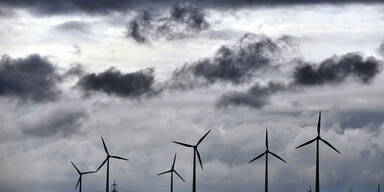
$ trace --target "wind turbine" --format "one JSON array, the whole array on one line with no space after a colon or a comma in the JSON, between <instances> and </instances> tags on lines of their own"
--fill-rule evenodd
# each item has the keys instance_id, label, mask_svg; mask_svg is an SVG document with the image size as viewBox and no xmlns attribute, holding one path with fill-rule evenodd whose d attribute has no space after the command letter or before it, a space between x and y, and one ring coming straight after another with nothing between
<instances>
[{"instance_id":1,"label":"wind turbine","mask_svg":"<svg viewBox=\"0 0 384 192\"><path fill-rule=\"evenodd\" d=\"M320 130L321 114L321 110L319 113L319 116L317 130L318 136L313 139L297 147L296 148L296 149L304 146L314 142L315 140L316 142L316 192L320 192L320 190L319 183L320 185L319 176L319 141L321 141L323 142L338 153L340 153L339 151L328 142L321 137L320 134Z\"/></svg>"},{"instance_id":2,"label":"wind turbine","mask_svg":"<svg viewBox=\"0 0 384 192\"><path fill-rule=\"evenodd\" d=\"M98 171L94 171L82 172L78 169L72 161L71 162L71 163L77 171L79 175L79 178L77 182L75 190L76 189L77 189L78 186L79 188L79 192L83 191L82 190L82 176L86 174L89 174L97 172Z\"/></svg>"},{"instance_id":3,"label":"wind turbine","mask_svg":"<svg viewBox=\"0 0 384 192\"><path fill-rule=\"evenodd\" d=\"M103 137L101 137L103 143L104 149L106 153L106 157L104 161L102 163L98 168L97 171L106 163L107 163L107 167L106 180L106 192L109 192L109 162L110 158L121 159L119 160L124 160L128 161L128 159L122 157L110 155L110 153L109 153L104 141Z\"/></svg>"},{"instance_id":4,"label":"wind turbine","mask_svg":"<svg viewBox=\"0 0 384 192\"><path fill-rule=\"evenodd\" d=\"M170 170L160 173L157 175L162 175L167 173L171 173L171 184L170 189L171 187L170 191L173 192L173 176L174 172L184 183L185 181L175 169L174 170L176 158L176 153L175 153L172 166Z\"/></svg>"},{"instance_id":5,"label":"wind turbine","mask_svg":"<svg viewBox=\"0 0 384 192\"><path fill-rule=\"evenodd\" d=\"M194 148L193 149L194 153L193 160L193 179L192 192L196 192L196 156L197 156L201 167L203 170L203 166L201 161L201 157L199 152L197 148L198 148L198 146L210 132L212 130L209 130L204 136L200 138L196 145L192 145L184 143L174 141L172 142L186 147Z\"/></svg>"},{"instance_id":6,"label":"wind turbine","mask_svg":"<svg viewBox=\"0 0 384 192\"><path fill-rule=\"evenodd\" d=\"M270 154L274 156L282 161L286 163L286 161L274 153L269 151L268 140L268 133L266 129L266 148L265 152L259 155L253 159L248 162L250 163L261 157L265 155L266 159L265 164L265 192L268 192L268 154Z\"/></svg>"}]
</instances>

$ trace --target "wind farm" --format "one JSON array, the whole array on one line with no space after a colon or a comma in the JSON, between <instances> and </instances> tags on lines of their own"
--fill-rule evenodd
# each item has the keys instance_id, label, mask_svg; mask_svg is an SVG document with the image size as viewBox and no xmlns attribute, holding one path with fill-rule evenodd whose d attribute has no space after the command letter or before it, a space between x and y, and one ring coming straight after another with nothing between
<instances>
[{"instance_id":1,"label":"wind farm","mask_svg":"<svg viewBox=\"0 0 384 192\"><path fill-rule=\"evenodd\" d=\"M128 159L120 156L112 155L110 153L103 137L101 137L103 148L106 156L102 163L98 167L96 171L91 171L81 172L75 164L71 160L71 163L79 175L76 185L75 189L79 188L79 192L82 192L82 176L88 174L92 174L96 173L106 164L106 184L105 188L106 192L109 192L109 169L110 159L116 159L121 160L128 161ZM320 142L325 143L329 147L338 153L341 152L338 150L321 136L321 110L318 114L317 129L317 136L313 139L310 140L294 148L297 149L310 144L316 141L316 166L315 179L316 185L315 192L320 192L320 177L319 146ZM196 172L197 160L202 170L203 169L203 165L200 152L198 148L212 130L210 129L198 140L196 144L190 144L182 142L176 141L171 142L183 147L189 148L193 150L192 183L192 192L197 192L196 183ZM271 156L287 164L287 161L275 153L270 150L270 146L268 132L268 128L265 131L265 151L252 159L247 163L253 163L257 160L265 156L264 188L265 192L269 192L269 180L268 176L269 166L269 157ZM187 182L175 168L176 164L177 154L175 153L173 157L172 163L170 169L164 171L157 174L157 176L161 176L166 174L170 174L170 192L174 192L174 179L175 175L183 182ZM306 192L312 192L312 186L310 183L309 188L305 189ZM117 191L115 181L112 186L113 191ZM380 183L377 186L377 192L380 192ZM349 188L349 192L351 192L353 188Z\"/></svg>"}]
</instances>

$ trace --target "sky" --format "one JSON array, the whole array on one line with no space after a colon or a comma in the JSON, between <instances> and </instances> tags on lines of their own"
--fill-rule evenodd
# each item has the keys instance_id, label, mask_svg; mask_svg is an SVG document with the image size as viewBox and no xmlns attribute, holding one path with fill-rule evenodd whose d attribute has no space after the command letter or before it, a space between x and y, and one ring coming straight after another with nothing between
<instances>
[{"instance_id":1,"label":"sky","mask_svg":"<svg viewBox=\"0 0 384 192\"><path fill-rule=\"evenodd\" d=\"M193 151L171 142L176 141L195 144L208 130L212 130L199 147L204 169L197 168L197 191L202 192L247 192L264 190L264 158L248 163L253 158L265 151L265 133L268 128L269 149L288 162L284 163L273 157L269 158L269 191L304 191L315 184L315 143L295 150L301 144L315 137L319 110L322 111L321 135L342 153L337 153L323 143L320 144L320 188L325 192L348 191L377 191L377 184L384 186L384 87L384 3L380 0L357 1L353 0L313 0L309 1L293 0L248 1L242 0L135 1L79 0L60 1L54 0L28 1L0 0L0 191L17 192L62 192L75 191L78 174L70 162L74 162L81 171L96 170L105 158L101 137L105 139L109 153L130 159L126 161L112 159L110 163L110 180L116 180L120 191L139 192L159 192L169 190L170 175L156 175L171 168L173 155L177 152L176 169L187 182L175 178L174 191L186 192L191 190ZM83 176L83 191L96 192L105 190L106 167L102 167L97 173Z\"/></svg>"}]
</instances>

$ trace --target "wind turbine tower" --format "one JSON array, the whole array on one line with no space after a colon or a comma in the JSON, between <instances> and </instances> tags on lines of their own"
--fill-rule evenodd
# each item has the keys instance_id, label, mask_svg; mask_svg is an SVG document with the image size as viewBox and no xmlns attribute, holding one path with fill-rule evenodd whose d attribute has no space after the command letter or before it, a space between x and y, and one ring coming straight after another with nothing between
<instances>
[{"instance_id":1,"label":"wind turbine tower","mask_svg":"<svg viewBox=\"0 0 384 192\"><path fill-rule=\"evenodd\" d=\"M319 113L319 116L317 128L317 137L297 147L296 148L296 149L312 143L315 141L316 141L316 191L314 192L320 192L320 184L319 167L319 144L320 142L318 141L321 141L327 145L338 153L340 153L338 150L327 141L323 139L320 135L321 114L321 110Z\"/></svg>"},{"instance_id":2,"label":"wind turbine tower","mask_svg":"<svg viewBox=\"0 0 384 192\"><path fill-rule=\"evenodd\" d=\"M106 158L105 159L102 163L97 170L98 171L106 162L107 164L106 181L106 192L109 192L109 162L111 158L123 160L128 161L128 159L122 157L111 155L110 154L108 150L104 141L103 137L101 137L104 149L106 154Z\"/></svg>"},{"instance_id":3,"label":"wind turbine tower","mask_svg":"<svg viewBox=\"0 0 384 192\"><path fill-rule=\"evenodd\" d=\"M266 129L266 141L265 139L266 144L266 148L265 152L259 155L253 159L248 162L250 163L261 157L265 155L266 159L265 164L265 192L268 192L268 154L272 154L270 155L274 156L282 161L286 163L287 162L276 154L270 151L269 152L268 139L268 133Z\"/></svg>"},{"instance_id":4,"label":"wind turbine tower","mask_svg":"<svg viewBox=\"0 0 384 192\"><path fill-rule=\"evenodd\" d=\"M171 175L171 178L170 191L173 192L173 182L174 172L184 183L185 181L178 172L174 169L175 165L176 157L176 153L175 153L172 166L170 170L160 173L157 175L162 175L168 173L172 174Z\"/></svg>"},{"instance_id":5,"label":"wind turbine tower","mask_svg":"<svg viewBox=\"0 0 384 192\"><path fill-rule=\"evenodd\" d=\"M201 167L203 170L203 167L200 154L198 150L198 147L199 145L210 132L212 130L209 130L204 136L200 138L196 145L192 145L184 143L174 141L172 142L181 145L185 147L193 148L194 155L193 156L193 177L192 188L192 192L196 192L196 155L198 159Z\"/></svg>"}]
</instances>

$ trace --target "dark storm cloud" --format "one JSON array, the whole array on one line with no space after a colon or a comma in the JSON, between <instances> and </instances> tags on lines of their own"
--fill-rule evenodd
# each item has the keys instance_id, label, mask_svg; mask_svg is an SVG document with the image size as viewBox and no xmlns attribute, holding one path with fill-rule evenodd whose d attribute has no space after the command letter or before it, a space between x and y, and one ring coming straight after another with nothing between
<instances>
[{"instance_id":1,"label":"dark storm cloud","mask_svg":"<svg viewBox=\"0 0 384 192\"><path fill-rule=\"evenodd\" d=\"M245 34L238 42L235 46L221 46L215 54L213 58L204 59L190 64L186 64L182 67L175 70L173 73L170 84L171 88L191 88L195 86L196 82L196 78L202 78L210 84L220 81L229 82L235 84L243 83L254 75L255 72L269 67L273 67L272 64L279 61L283 56L284 51L294 45L294 40L289 36L283 36L275 40L267 37L250 34Z\"/></svg>"},{"instance_id":2,"label":"dark storm cloud","mask_svg":"<svg viewBox=\"0 0 384 192\"><path fill-rule=\"evenodd\" d=\"M279 92L288 90L289 89L287 86L282 83L276 82L269 82L267 85L263 86L258 83L254 84L250 89L245 92L232 92L222 95L216 104L218 107L239 106L247 106L260 109L261 108L268 104L271 96Z\"/></svg>"},{"instance_id":3,"label":"dark storm cloud","mask_svg":"<svg viewBox=\"0 0 384 192\"><path fill-rule=\"evenodd\" d=\"M74 32L89 33L91 28L91 25L85 22L79 21L69 21L62 23L55 26L54 25L54 29L65 32Z\"/></svg>"},{"instance_id":4,"label":"dark storm cloud","mask_svg":"<svg viewBox=\"0 0 384 192\"><path fill-rule=\"evenodd\" d=\"M300 62L293 72L293 82L288 84L289 85L278 84L271 82L266 86L260 86L260 84L255 84L248 90L244 92L232 92L225 94L218 100L217 105L219 107L223 106L238 105L247 106L255 108L261 108L268 104L270 97L278 93L293 90L299 90L298 86L301 85L309 86L318 85L333 85L340 84L346 81L348 77L354 77L364 84L370 83L377 74L381 71L382 65L382 61L378 60L373 57L369 57L365 58L361 55L357 53L350 53L340 56L334 56L323 61L318 65Z\"/></svg>"},{"instance_id":5,"label":"dark storm cloud","mask_svg":"<svg viewBox=\"0 0 384 192\"><path fill-rule=\"evenodd\" d=\"M1 0L0 5L3 6L18 8L24 8L36 13L43 14L62 14L77 13L100 14L104 14L114 12L124 12L128 10L133 10L140 9L144 7L169 7L176 1L172 0L164 0L160 1L156 0L143 0L139 1L125 0L116 1L104 0L95 0L91 1L77 0L69 0L65 1L57 0L42 0L38 1L24 0ZM262 0L185 0L184 3L189 3L202 6L209 8L237 8L253 6L281 6L318 4L337 4L360 3L362 2L358 0L313 0L309 1L301 0L268 0L270 1ZM365 0L364 3L382 3L382 0Z\"/></svg>"},{"instance_id":6,"label":"dark storm cloud","mask_svg":"<svg viewBox=\"0 0 384 192\"><path fill-rule=\"evenodd\" d=\"M88 93L95 92L101 92L105 93L109 95L114 95L122 97L137 98L143 96L149 96L156 93L153 87L154 80L153 69L147 69L134 72L130 73L122 73L118 70L114 68L111 68L103 72L96 74L94 73L85 75L80 78L76 86Z\"/></svg>"},{"instance_id":7,"label":"dark storm cloud","mask_svg":"<svg viewBox=\"0 0 384 192\"><path fill-rule=\"evenodd\" d=\"M23 58L14 59L6 55L1 58L0 63L0 95L18 99L23 102L30 100L39 102L46 101L50 101L55 100L58 96L60 92L56 86L59 76L56 72L56 67L46 59L36 54L34 54Z\"/></svg>"},{"instance_id":8,"label":"dark storm cloud","mask_svg":"<svg viewBox=\"0 0 384 192\"><path fill-rule=\"evenodd\" d=\"M293 75L295 83L299 85L313 85L336 84L341 83L345 81L348 77L353 77L357 78L360 82L365 83L370 83L375 76L380 72L381 68L382 62L378 60L373 57L364 58L361 54L357 53L350 53L340 56L334 56L330 58L326 59L319 64L315 65L308 63L304 63L296 67Z\"/></svg>"},{"instance_id":9,"label":"dark storm cloud","mask_svg":"<svg viewBox=\"0 0 384 192\"><path fill-rule=\"evenodd\" d=\"M143 11L137 14L129 23L127 27L126 37L134 39L138 43L147 43L151 40L163 39L166 40L174 40L188 38L193 36L204 30L208 29L210 25L209 24L205 17L205 14L203 10L197 7L193 6L189 4L175 4L169 11L169 13L164 16L162 15L156 15L149 11Z\"/></svg>"},{"instance_id":10,"label":"dark storm cloud","mask_svg":"<svg viewBox=\"0 0 384 192\"><path fill-rule=\"evenodd\" d=\"M83 110L64 108L60 108L58 109L51 109L44 112L37 118L30 118L29 120L25 120L22 124L23 128L23 134L30 136L37 136L41 137L46 136L51 136L59 134L61 136L68 136L79 132L82 124L82 120L84 120L89 115Z\"/></svg>"}]
</instances>

